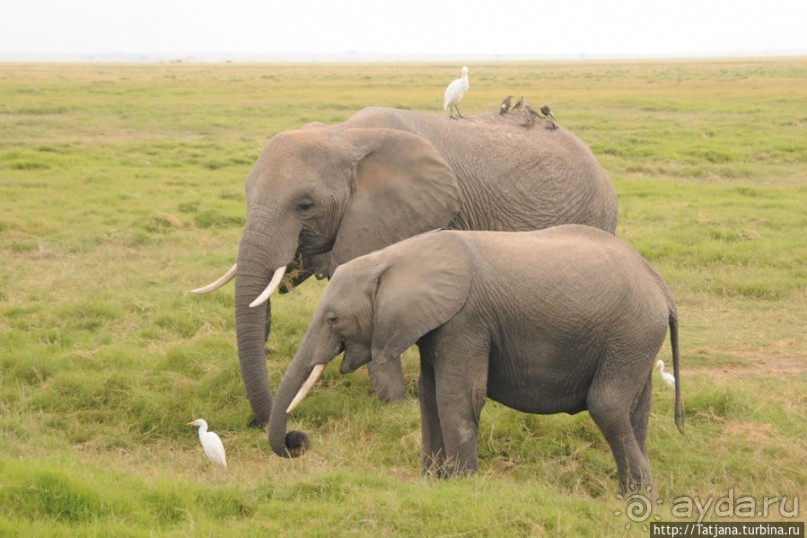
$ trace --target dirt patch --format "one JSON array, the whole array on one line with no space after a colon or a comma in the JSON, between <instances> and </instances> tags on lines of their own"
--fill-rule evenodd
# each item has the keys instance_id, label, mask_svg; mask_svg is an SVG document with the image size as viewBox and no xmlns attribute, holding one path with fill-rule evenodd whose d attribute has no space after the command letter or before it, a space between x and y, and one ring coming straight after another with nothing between
<instances>
[{"instance_id":1,"label":"dirt patch","mask_svg":"<svg viewBox=\"0 0 807 538\"><path fill-rule=\"evenodd\" d=\"M748 357L745 363L740 365L729 365L716 368L703 368L699 370L708 370L717 377L740 377L765 375L783 377L791 377L803 374L807 371L807 357L795 356L756 356Z\"/></svg>"},{"instance_id":2,"label":"dirt patch","mask_svg":"<svg viewBox=\"0 0 807 538\"><path fill-rule=\"evenodd\" d=\"M742 421L730 421L725 424L723 433L726 435L731 435L745 439L759 446L769 446L773 437L777 434L777 430L773 425L765 423Z\"/></svg>"}]
</instances>

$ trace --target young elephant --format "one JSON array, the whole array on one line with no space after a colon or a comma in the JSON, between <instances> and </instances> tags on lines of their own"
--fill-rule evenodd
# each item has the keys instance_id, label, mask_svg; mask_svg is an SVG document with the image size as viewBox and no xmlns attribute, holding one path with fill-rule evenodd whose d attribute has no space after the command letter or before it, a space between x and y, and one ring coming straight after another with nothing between
<instances>
[{"instance_id":1,"label":"young elephant","mask_svg":"<svg viewBox=\"0 0 807 538\"><path fill-rule=\"evenodd\" d=\"M419 393L422 421L422 465L424 473L435 469L442 477L477 471L477 429L486 396L523 412L542 414L589 412L606 438L616 460L621 488L652 484L645 440L651 403L651 381L656 356L670 328L674 372L676 377L675 420L680 431L684 421L681 399L676 308L669 288L637 252L605 231L579 225L566 225L533 232L492 232L438 231L422 234L341 265L326 288L301 347L282 380L270 419L269 442L280 456L295 457L307 448L308 440L303 432L286 433L287 413L300 401L327 363L344 349L341 372L348 373L371 360L387 362L417 342L422 360Z\"/></svg>"}]
</instances>

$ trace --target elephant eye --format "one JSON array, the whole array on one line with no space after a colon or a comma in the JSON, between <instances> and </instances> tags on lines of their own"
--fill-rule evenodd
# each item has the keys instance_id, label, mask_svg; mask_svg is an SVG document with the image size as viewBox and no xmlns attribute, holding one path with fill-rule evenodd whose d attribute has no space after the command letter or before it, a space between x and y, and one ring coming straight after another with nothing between
<instances>
[{"instance_id":1,"label":"elephant eye","mask_svg":"<svg viewBox=\"0 0 807 538\"><path fill-rule=\"evenodd\" d=\"M309 200L304 200L300 202L299 202L297 206L298 210L302 211L306 211L310 209L314 206L313 202Z\"/></svg>"},{"instance_id":2,"label":"elephant eye","mask_svg":"<svg viewBox=\"0 0 807 538\"><path fill-rule=\"evenodd\" d=\"M328 325L332 327L336 324L337 320L337 315L333 312L328 312L325 317L325 321Z\"/></svg>"}]
</instances>

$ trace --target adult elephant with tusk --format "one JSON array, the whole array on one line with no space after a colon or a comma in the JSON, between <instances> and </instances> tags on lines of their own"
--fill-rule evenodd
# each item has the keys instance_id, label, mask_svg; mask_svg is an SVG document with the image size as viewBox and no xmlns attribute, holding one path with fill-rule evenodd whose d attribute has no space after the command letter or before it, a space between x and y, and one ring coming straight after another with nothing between
<instances>
[{"instance_id":1,"label":"adult elephant with tusk","mask_svg":"<svg viewBox=\"0 0 807 538\"><path fill-rule=\"evenodd\" d=\"M613 185L586 145L564 127L553 130L522 127L517 119L493 113L452 121L434 114L375 107L361 110L348 120L335 126L316 125L281 133L270 139L246 180L247 217L236 266L215 283L194 292L211 292L235 275L238 352L242 376L257 425L267 423L272 404L265 362L265 341L268 336L270 316L269 296L279 287L287 269L295 285L314 274L329 277L341 263L423 232L442 227L473 230L527 231L568 223L586 224L613 233L617 223L617 202ZM381 365L369 364L372 385L381 398L390 401L406 396L399 359Z\"/></svg>"}]
</instances>

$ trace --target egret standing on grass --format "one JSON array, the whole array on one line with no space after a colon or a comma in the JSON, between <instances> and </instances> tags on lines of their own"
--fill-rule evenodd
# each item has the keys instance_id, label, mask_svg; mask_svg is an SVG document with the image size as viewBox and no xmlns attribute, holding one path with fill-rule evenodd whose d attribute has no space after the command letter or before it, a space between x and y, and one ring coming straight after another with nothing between
<instances>
[{"instance_id":1,"label":"egret standing on grass","mask_svg":"<svg viewBox=\"0 0 807 538\"><path fill-rule=\"evenodd\" d=\"M676 381L674 375L670 374L669 372L665 372L664 368L664 364L663 360L658 360L656 364L664 381L669 385L674 388Z\"/></svg>"},{"instance_id":2,"label":"egret standing on grass","mask_svg":"<svg viewBox=\"0 0 807 538\"><path fill-rule=\"evenodd\" d=\"M469 89L468 70L468 66L463 66L461 78L456 79L451 82L446 89L444 96L444 110L449 110L450 117L454 118L452 107L456 109L459 117L462 117L458 105L465 93Z\"/></svg>"},{"instance_id":3,"label":"egret standing on grass","mask_svg":"<svg viewBox=\"0 0 807 538\"><path fill-rule=\"evenodd\" d=\"M225 452L222 442L218 435L214 432L208 432L208 423L203 419L197 419L186 424L188 426L194 426L199 428L198 432L200 441L204 449L205 453L211 462L225 468L227 468Z\"/></svg>"}]
</instances>

